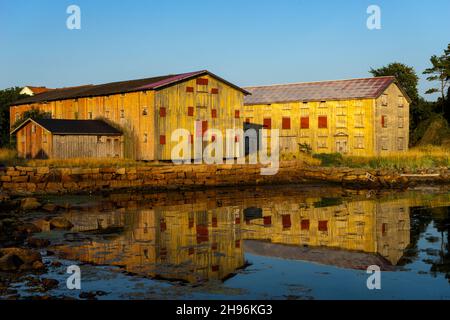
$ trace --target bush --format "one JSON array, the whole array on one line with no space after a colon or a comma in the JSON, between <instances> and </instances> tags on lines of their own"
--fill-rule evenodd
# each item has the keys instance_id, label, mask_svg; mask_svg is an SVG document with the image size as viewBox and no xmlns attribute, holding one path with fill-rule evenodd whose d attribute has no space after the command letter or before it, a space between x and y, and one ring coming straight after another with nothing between
<instances>
[{"instance_id":1,"label":"bush","mask_svg":"<svg viewBox=\"0 0 450 320\"><path fill-rule=\"evenodd\" d=\"M338 153L326 154L321 153L323 154L315 154L314 153L313 158L320 160L322 166L340 166L344 163L342 154Z\"/></svg>"}]
</instances>

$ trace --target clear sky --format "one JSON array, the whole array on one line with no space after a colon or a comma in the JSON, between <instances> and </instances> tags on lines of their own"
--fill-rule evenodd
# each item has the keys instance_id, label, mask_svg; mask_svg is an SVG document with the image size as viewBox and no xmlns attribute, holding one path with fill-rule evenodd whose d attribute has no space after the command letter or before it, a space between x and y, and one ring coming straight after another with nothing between
<instances>
[{"instance_id":1,"label":"clear sky","mask_svg":"<svg viewBox=\"0 0 450 320\"><path fill-rule=\"evenodd\" d=\"M419 74L428 67L430 55L440 54L450 41L450 0L256 0L130 0L126 1L96 0L0 0L0 88L29 85L44 85L48 87L57 87L124 80L197 70L207 69L240 86L350 78L369 76L368 70L396 60L415 67ZM382 30L370 30L366 28L367 8L371 3L381 7ZM71 3L81 7L81 30L70 30L66 28L67 8ZM429 85L421 75L420 92L424 92Z\"/></svg>"}]
</instances>

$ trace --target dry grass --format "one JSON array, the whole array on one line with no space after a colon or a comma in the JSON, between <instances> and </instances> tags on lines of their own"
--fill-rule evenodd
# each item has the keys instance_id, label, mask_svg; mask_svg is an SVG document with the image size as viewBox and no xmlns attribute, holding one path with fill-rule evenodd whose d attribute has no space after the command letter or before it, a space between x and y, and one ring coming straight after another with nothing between
<instances>
[{"instance_id":1,"label":"dry grass","mask_svg":"<svg viewBox=\"0 0 450 320\"><path fill-rule=\"evenodd\" d=\"M17 153L15 150L11 149L4 148L0 148L0 164L9 165L14 165L20 161L17 157Z\"/></svg>"},{"instance_id":2,"label":"dry grass","mask_svg":"<svg viewBox=\"0 0 450 320\"><path fill-rule=\"evenodd\" d=\"M342 157L342 161L339 165L343 166L354 167L379 169L395 169L400 170L404 169L416 171L418 170L442 167L450 167L450 149L444 147L432 146L426 146L422 147L417 147L405 152L392 152L387 155L378 157L358 157L346 156Z\"/></svg>"}]
</instances>

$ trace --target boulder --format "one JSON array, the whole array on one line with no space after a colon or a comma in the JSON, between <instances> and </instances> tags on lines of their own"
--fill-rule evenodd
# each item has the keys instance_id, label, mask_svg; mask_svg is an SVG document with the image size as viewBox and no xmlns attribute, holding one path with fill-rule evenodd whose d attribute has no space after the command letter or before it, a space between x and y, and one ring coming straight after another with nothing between
<instances>
[{"instance_id":1,"label":"boulder","mask_svg":"<svg viewBox=\"0 0 450 320\"><path fill-rule=\"evenodd\" d=\"M73 225L70 221L63 217L55 217L50 220L50 225L51 229L57 229L68 230L72 228L73 226Z\"/></svg>"},{"instance_id":2,"label":"boulder","mask_svg":"<svg viewBox=\"0 0 450 320\"><path fill-rule=\"evenodd\" d=\"M27 240L28 245L33 248L42 248L47 247L50 245L50 241L46 239L44 239L29 237Z\"/></svg>"},{"instance_id":3,"label":"boulder","mask_svg":"<svg viewBox=\"0 0 450 320\"><path fill-rule=\"evenodd\" d=\"M28 249L16 248L4 248L0 250L0 271L10 272L15 271L41 270L45 268L44 263L43 265L41 255L37 252Z\"/></svg>"},{"instance_id":4,"label":"boulder","mask_svg":"<svg viewBox=\"0 0 450 320\"><path fill-rule=\"evenodd\" d=\"M45 204L42 208L44 210L48 212L55 212L58 208L58 206L54 204L50 203Z\"/></svg>"},{"instance_id":5,"label":"boulder","mask_svg":"<svg viewBox=\"0 0 450 320\"><path fill-rule=\"evenodd\" d=\"M33 210L37 209L41 207L41 204L38 202L36 198L25 198L21 200L21 209L26 211L31 210Z\"/></svg>"}]
</instances>

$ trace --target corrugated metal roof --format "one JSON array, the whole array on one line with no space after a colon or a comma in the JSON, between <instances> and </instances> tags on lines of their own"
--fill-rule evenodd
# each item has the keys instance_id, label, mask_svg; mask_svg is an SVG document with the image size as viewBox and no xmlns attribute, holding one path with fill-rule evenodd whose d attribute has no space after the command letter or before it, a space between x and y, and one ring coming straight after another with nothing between
<instances>
[{"instance_id":1,"label":"corrugated metal roof","mask_svg":"<svg viewBox=\"0 0 450 320\"><path fill-rule=\"evenodd\" d=\"M264 104L288 102L301 101L313 101L338 100L364 98L376 98L392 83L396 81L394 77L377 77L371 78L343 80L316 82L285 84L265 86L246 87L245 89L252 94L245 97L245 105L260 104Z\"/></svg>"},{"instance_id":2,"label":"corrugated metal roof","mask_svg":"<svg viewBox=\"0 0 450 320\"><path fill-rule=\"evenodd\" d=\"M122 132L103 121L99 120L74 120L52 119L37 119L35 120L30 118L23 123L21 125L11 132L11 134L15 133L28 123L28 122L33 121L53 134L60 135L122 135Z\"/></svg>"},{"instance_id":3,"label":"corrugated metal roof","mask_svg":"<svg viewBox=\"0 0 450 320\"><path fill-rule=\"evenodd\" d=\"M56 89L19 100L10 105L17 105L58 100L73 99L85 97L102 96L123 93L150 90L157 90L197 76L206 75L212 76L236 89L248 94L248 92L241 88L217 76L206 70L173 75L168 75L142 79L117 82L95 85L88 85L70 88Z\"/></svg>"}]
</instances>

